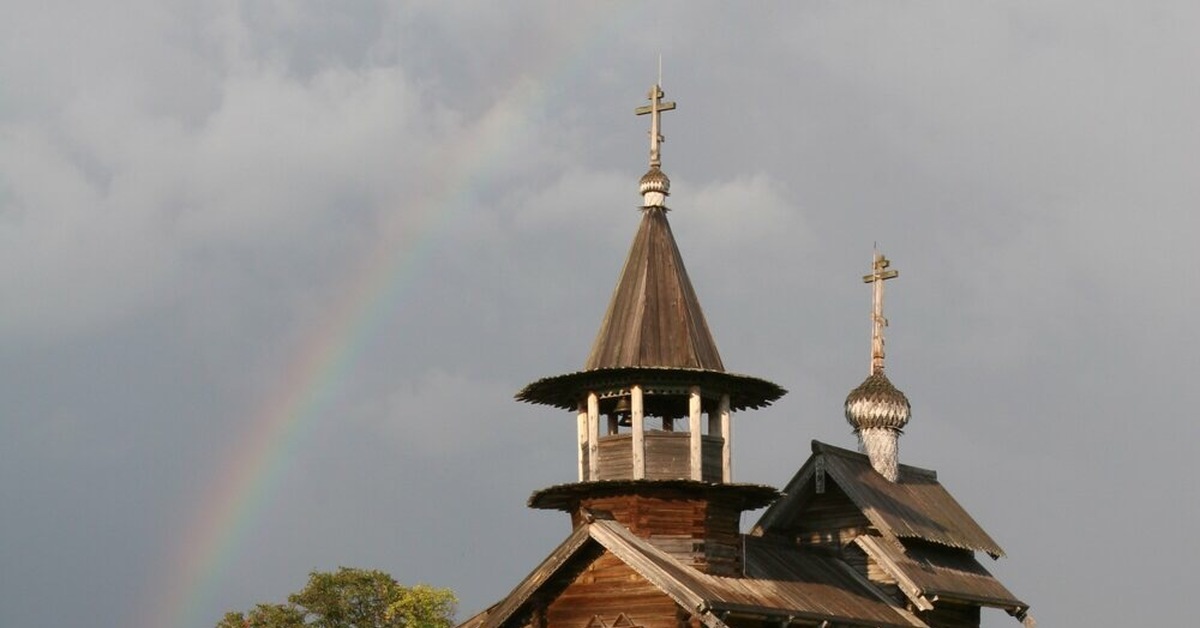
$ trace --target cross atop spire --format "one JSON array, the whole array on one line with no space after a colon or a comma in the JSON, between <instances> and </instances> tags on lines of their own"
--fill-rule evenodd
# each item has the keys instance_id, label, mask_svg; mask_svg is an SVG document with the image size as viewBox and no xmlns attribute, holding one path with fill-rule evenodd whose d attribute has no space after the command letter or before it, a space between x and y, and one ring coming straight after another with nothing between
<instances>
[{"instance_id":1,"label":"cross atop spire","mask_svg":"<svg viewBox=\"0 0 1200 628\"><path fill-rule=\"evenodd\" d=\"M662 112L676 109L676 103L662 101L664 94L660 84L656 83L650 90L647 97L651 104L635 109L636 115L651 114L650 145L650 158L649 163L651 167L661 167L660 144L666 140L661 133L661 127L660 116Z\"/></svg>"},{"instance_id":2,"label":"cross atop spire","mask_svg":"<svg viewBox=\"0 0 1200 628\"><path fill-rule=\"evenodd\" d=\"M888 324L887 320L883 315L883 281L898 277L899 273L895 270L887 270L891 263L883 254L876 250L874 256L872 273L862 277L863 282L873 284L873 307L872 318L873 324L871 374L882 373L884 368L884 339L883 330Z\"/></svg>"}]
</instances>

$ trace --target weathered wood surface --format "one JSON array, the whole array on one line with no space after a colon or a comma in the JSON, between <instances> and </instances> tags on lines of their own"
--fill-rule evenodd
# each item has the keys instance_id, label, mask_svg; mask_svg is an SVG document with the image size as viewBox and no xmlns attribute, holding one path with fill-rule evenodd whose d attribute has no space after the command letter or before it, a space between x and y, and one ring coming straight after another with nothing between
<instances>
[{"instance_id":1,"label":"weathered wood surface","mask_svg":"<svg viewBox=\"0 0 1200 628\"><path fill-rule=\"evenodd\" d=\"M665 432L653 430L643 433L644 478L650 480L691 479L693 471L691 460L693 438L689 432ZM634 442L634 432L600 437L597 444L596 473L592 478L598 480L624 480L636 478L634 452L638 449ZM722 478L723 439L718 436L701 434L698 440L701 446L701 481L720 482Z\"/></svg>"},{"instance_id":2,"label":"weathered wood surface","mask_svg":"<svg viewBox=\"0 0 1200 628\"><path fill-rule=\"evenodd\" d=\"M724 371L724 367L676 244L664 208L648 208L643 211L641 222L618 282L585 366L585 370L639 366L685 368Z\"/></svg>"},{"instance_id":3,"label":"weathered wood surface","mask_svg":"<svg viewBox=\"0 0 1200 628\"><path fill-rule=\"evenodd\" d=\"M588 405L586 401L581 401L577 413L578 480L581 481L588 479L588 445L589 441L588 434Z\"/></svg>"},{"instance_id":4,"label":"weathered wood surface","mask_svg":"<svg viewBox=\"0 0 1200 628\"><path fill-rule=\"evenodd\" d=\"M634 624L646 628L679 628L677 606L671 598L612 554L606 553L598 558L581 573L545 608L546 628L585 628L596 615L610 627L623 612Z\"/></svg>"},{"instance_id":5,"label":"weathered wood surface","mask_svg":"<svg viewBox=\"0 0 1200 628\"><path fill-rule=\"evenodd\" d=\"M689 392L689 443L690 453L689 458L690 464L688 478L699 481L703 479L703 463L701 422L702 406L701 391L698 386L692 386Z\"/></svg>"},{"instance_id":6,"label":"weathered wood surface","mask_svg":"<svg viewBox=\"0 0 1200 628\"><path fill-rule=\"evenodd\" d=\"M532 493L527 501L530 508L559 510L570 513L575 512L588 500L625 495L646 495L676 499L701 499L727 504L743 511L761 508L778 499L781 493L771 486L746 484L699 483L689 479L650 481L616 480L562 484L544 488Z\"/></svg>"},{"instance_id":7,"label":"weathered wood surface","mask_svg":"<svg viewBox=\"0 0 1200 628\"><path fill-rule=\"evenodd\" d=\"M771 506L755 526L756 534L786 534L795 530L801 520L808 519L810 506L815 494L810 488L817 456L824 456L828 486L836 483L874 528L885 534L906 539L919 539L955 548L983 551L993 556L1003 556L1003 550L962 507L938 481L935 471L900 464L898 482L890 482L873 469L866 455L856 452L813 441L813 456L803 465L784 490L786 496Z\"/></svg>"},{"instance_id":8,"label":"weathered wood surface","mask_svg":"<svg viewBox=\"0 0 1200 628\"><path fill-rule=\"evenodd\" d=\"M728 483L733 481L732 476L732 430L731 421L730 398L728 394L723 394L719 400L716 416L719 427L719 431L710 430L710 435L715 434L719 435L722 439L721 463L722 467L722 482Z\"/></svg>"},{"instance_id":9,"label":"weathered wood surface","mask_svg":"<svg viewBox=\"0 0 1200 628\"><path fill-rule=\"evenodd\" d=\"M598 476L599 457L598 453L599 433L599 403L598 396L594 393L589 393L587 397L587 444L588 474L587 479L594 481Z\"/></svg>"},{"instance_id":10,"label":"weathered wood surface","mask_svg":"<svg viewBox=\"0 0 1200 628\"><path fill-rule=\"evenodd\" d=\"M588 553L584 551L589 543L593 544L587 527L577 527L571 535L544 560L510 593L491 610L481 624L481 628L499 628L515 616L527 618L530 614L529 602L539 590L555 577L570 577L569 561L584 561L593 556L598 555L597 548ZM526 612L521 614L523 608Z\"/></svg>"},{"instance_id":11,"label":"weathered wood surface","mask_svg":"<svg viewBox=\"0 0 1200 628\"><path fill-rule=\"evenodd\" d=\"M601 512L627 528L633 534L646 539L656 547L702 572L734 576L741 574L741 535L739 530L741 503L724 503L720 500L696 498L686 499L675 496L657 497L642 495L615 495L584 499L573 517L575 525L584 523L584 512Z\"/></svg>"},{"instance_id":12,"label":"weathered wood surface","mask_svg":"<svg viewBox=\"0 0 1200 628\"><path fill-rule=\"evenodd\" d=\"M699 385L706 395L729 394L731 411L761 408L769 405L786 393L785 389L771 382L750 376L718 371L656 367L623 367L580 371L543 378L524 386L515 396L519 401L549 405L567 410L574 410L579 400L590 391L618 394L634 383L642 384L646 393L645 405L647 414L671 414L681 417L686 411L686 397L679 397L692 385Z\"/></svg>"},{"instance_id":13,"label":"weathered wood surface","mask_svg":"<svg viewBox=\"0 0 1200 628\"><path fill-rule=\"evenodd\" d=\"M847 546L842 557L899 603L911 602L918 610L931 610L934 606L922 593L920 589L904 571L898 569L886 549L886 545L875 538L867 535L862 535L854 540L853 544Z\"/></svg>"},{"instance_id":14,"label":"weathered wood surface","mask_svg":"<svg viewBox=\"0 0 1200 628\"><path fill-rule=\"evenodd\" d=\"M633 385L630 392L631 411L632 457L632 479L642 479L646 477L646 461L644 419L643 392L641 386Z\"/></svg>"},{"instance_id":15,"label":"weathered wood surface","mask_svg":"<svg viewBox=\"0 0 1200 628\"><path fill-rule=\"evenodd\" d=\"M1024 611L1029 606L1017 598L981 565L971 551L951 548L915 540L903 540L900 546L877 537L860 537L854 541L878 564L878 568L897 581L904 593L919 607L924 608L919 599L925 599L940 607L944 603L937 600L962 602L999 608L1014 614Z\"/></svg>"},{"instance_id":16,"label":"weathered wood surface","mask_svg":"<svg viewBox=\"0 0 1200 628\"><path fill-rule=\"evenodd\" d=\"M871 525L869 520L845 493L835 484L827 482L824 493L816 493L814 488L810 483L804 490L810 494L802 514L798 513L788 526L790 533L802 544L827 546L836 550L859 535L868 531Z\"/></svg>"},{"instance_id":17,"label":"weathered wood surface","mask_svg":"<svg viewBox=\"0 0 1200 628\"><path fill-rule=\"evenodd\" d=\"M745 577L724 577L701 572L679 561L649 540L639 537L619 522L597 519L576 528L574 534L508 596L487 613L483 628L533 626L587 628L598 617L611 626L623 612L630 625L723 628L766 628L786 621L796 625L843 625L902 627L925 626L915 616L889 602L846 565L822 552L807 551L787 542L782 544L758 538L747 539L747 567Z\"/></svg>"}]
</instances>

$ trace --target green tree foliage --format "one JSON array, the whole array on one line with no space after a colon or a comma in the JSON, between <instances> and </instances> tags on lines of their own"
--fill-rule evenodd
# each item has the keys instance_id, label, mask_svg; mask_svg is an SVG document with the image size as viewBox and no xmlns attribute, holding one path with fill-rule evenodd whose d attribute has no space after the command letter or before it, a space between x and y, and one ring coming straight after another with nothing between
<instances>
[{"instance_id":1,"label":"green tree foliage","mask_svg":"<svg viewBox=\"0 0 1200 628\"><path fill-rule=\"evenodd\" d=\"M389 575L381 571L341 567L335 572L312 572L306 585L302 590L289 596L287 604L260 604L247 613L229 612L215 628L448 628L452 626L457 601L452 591L423 585L408 587L400 585Z\"/></svg>"}]
</instances>

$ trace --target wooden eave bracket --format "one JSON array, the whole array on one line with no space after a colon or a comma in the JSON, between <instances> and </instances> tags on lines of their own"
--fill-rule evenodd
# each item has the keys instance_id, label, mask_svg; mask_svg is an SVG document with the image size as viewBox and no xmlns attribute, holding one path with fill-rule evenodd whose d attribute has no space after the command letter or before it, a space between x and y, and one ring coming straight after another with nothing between
<instances>
[{"instance_id":1,"label":"wooden eave bracket","mask_svg":"<svg viewBox=\"0 0 1200 628\"><path fill-rule=\"evenodd\" d=\"M857 545L890 574L895 578L900 589L919 610L926 611L933 610L934 606L933 601L926 597L924 593L891 558L877 546L875 537L863 535L855 538L852 542Z\"/></svg>"}]
</instances>

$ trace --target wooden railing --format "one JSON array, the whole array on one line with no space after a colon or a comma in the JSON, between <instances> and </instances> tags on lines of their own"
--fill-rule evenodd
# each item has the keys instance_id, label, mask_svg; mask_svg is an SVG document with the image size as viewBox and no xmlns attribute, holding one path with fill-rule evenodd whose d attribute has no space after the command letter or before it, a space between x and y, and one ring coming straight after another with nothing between
<instances>
[{"instance_id":1,"label":"wooden railing","mask_svg":"<svg viewBox=\"0 0 1200 628\"><path fill-rule=\"evenodd\" d=\"M648 431L644 433L646 480L690 479L690 434L685 432ZM598 480L633 480L633 467L632 434L624 434L601 436L598 443ZM720 482L722 477L722 454L723 438L715 435L701 435L702 480L708 482Z\"/></svg>"}]
</instances>

